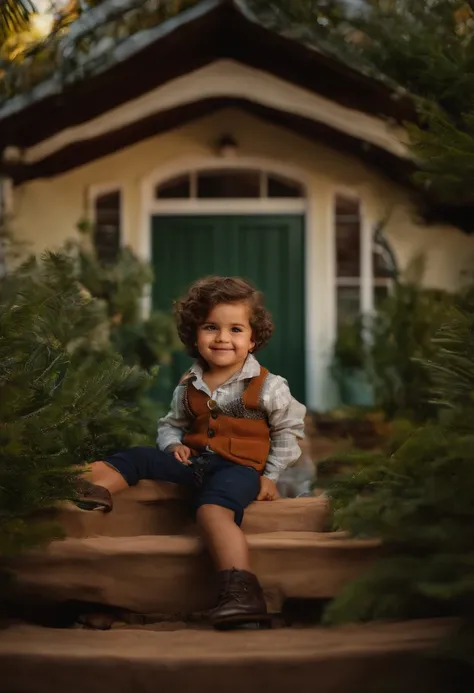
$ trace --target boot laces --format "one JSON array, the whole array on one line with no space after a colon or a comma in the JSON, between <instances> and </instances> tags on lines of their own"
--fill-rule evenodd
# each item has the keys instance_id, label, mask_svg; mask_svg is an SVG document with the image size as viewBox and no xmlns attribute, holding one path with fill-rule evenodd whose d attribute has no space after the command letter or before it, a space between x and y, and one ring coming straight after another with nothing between
<instances>
[{"instance_id":1,"label":"boot laces","mask_svg":"<svg viewBox=\"0 0 474 693\"><path fill-rule=\"evenodd\" d=\"M230 601L235 601L241 603L245 598L246 594L249 590L249 583L245 576L234 573L227 577L226 581L222 587L219 594L219 603L226 603Z\"/></svg>"}]
</instances>

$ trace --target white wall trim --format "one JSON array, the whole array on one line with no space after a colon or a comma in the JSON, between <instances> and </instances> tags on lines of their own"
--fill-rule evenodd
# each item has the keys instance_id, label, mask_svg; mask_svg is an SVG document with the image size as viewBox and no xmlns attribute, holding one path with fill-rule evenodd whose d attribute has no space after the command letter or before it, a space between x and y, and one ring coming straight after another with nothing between
<instances>
[{"instance_id":1,"label":"white wall trim","mask_svg":"<svg viewBox=\"0 0 474 693\"><path fill-rule=\"evenodd\" d=\"M348 108L261 70L254 69L231 60L220 60L169 82L143 95L82 124L67 128L47 139L27 149L24 154L25 163L37 162L73 143L98 137L108 132L122 128L145 117L183 105L213 97L234 97L249 100L271 108L299 115L331 126L340 131L384 149L402 158L409 158L404 130L398 126L390 125L386 120Z\"/></svg>"},{"instance_id":2,"label":"white wall trim","mask_svg":"<svg viewBox=\"0 0 474 693\"><path fill-rule=\"evenodd\" d=\"M87 199L87 211L88 215L92 215L94 210L93 206L98 196L118 191L123 192L123 183L116 181L106 181L108 182L88 185L86 193Z\"/></svg>"},{"instance_id":3,"label":"white wall trim","mask_svg":"<svg viewBox=\"0 0 474 693\"><path fill-rule=\"evenodd\" d=\"M222 214L224 202L227 214L239 214L243 212L251 214L271 214L298 213L305 214L305 234L306 288L305 307L306 329L305 343L306 363L306 393L308 406L313 409L321 408L325 401L324 381L326 377L328 362L318 350L319 341L320 321L318 315L318 306L320 302L320 285L318 288L318 260L317 217L320 201L312 194L305 200L251 200L247 201L231 200L176 200L156 201L154 192L157 185L180 174L211 168L213 169L246 168L266 171L292 179L303 185L307 195L312 189L309 183L309 171L270 158L254 157L240 157L230 160L212 156L180 158L169 164L155 168L141 180L141 221L139 241L140 256L145 260L151 260L151 217L160 214ZM144 312L151 308L151 292L144 298Z\"/></svg>"},{"instance_id":4,"label":"white wall trim","mask_svg":"<svg viewBox=\"0 0 474 693\"><path fill-rule=\"evenodd\" d=\"M227 199L215 200L204 199L200 200L156 200L154 204L150 204L150 214L194 215L205 214L226 215L245 214L254 215L263 214L267 215L278 214L302 214L306 212L307 205L305 200L283 199L274 200L268 199L231 200Z\"/></svg>"},{"instance_id":5,"label":"white wall trim","mask_svg":"<svg viewBox=\"0 0 474 693\"><path fill-rule=\"evenodd\" d=\"M373 221L368 210L368 206L362 197L360 202L361 228L361 311L364 315L373 312L374 302L374 288L373 265Z\"/></svg>"},{"instance_id":6,"label":"white wall trim","mask_svg":"<svg viewBox=\"0 0 474 693\"><path fill-rule=\"evenodd\" d=\"M348 194L340 189L332 189L327 201L328 207L328 211L329 227L327 232L328 244L327 260L329 277L328 278L330 289L329 295L331 296L331 308L328 321L329 337L331 349L333 348L337 335L338 314L337 307L337 290L338 286L336 240L336 224L335 203L337 194Z\"/></svg>"}]
</instances>

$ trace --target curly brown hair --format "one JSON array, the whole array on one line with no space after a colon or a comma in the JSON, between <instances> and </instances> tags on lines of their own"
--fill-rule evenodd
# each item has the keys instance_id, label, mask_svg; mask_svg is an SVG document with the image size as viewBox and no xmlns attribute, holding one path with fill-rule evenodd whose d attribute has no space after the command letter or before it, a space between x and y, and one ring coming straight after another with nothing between
<instances>
[{"instance_id":1,"label":"curly brown hair","mask_svg":"<svg viewBox=\"0 0 474 693\"><path fill-rule=\"evenodd\" d=\"M263 294L256 289L250 282L239 277L208 276L197 281L190 287L186 295L174 303L178 334L189 355L195 358L200 358L196 347L197 331L199 326L204 324L209 313L217 304L228 303L246 302L250 309L250 324L252 328L255 345L253 352L260 350L267 344L273 334L274 326L271 315L264 305Z\"/></svg>"}]
</instances>

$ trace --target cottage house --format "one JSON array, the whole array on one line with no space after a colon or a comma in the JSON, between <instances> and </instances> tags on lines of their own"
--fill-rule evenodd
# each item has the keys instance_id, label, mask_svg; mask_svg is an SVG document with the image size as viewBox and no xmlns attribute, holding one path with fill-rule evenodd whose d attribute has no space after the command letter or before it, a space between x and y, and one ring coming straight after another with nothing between
<instances>
[{"instance_id":1,"label":"cottage house","mask_svg":"<svg viewBox=\"0 0 474 693\"><path fill-rule=\"evenodd\" d=\"M164 1L105 0L72 24L67 34L54 40L34 62L12 69L3 79L7 90L0 104L0 140L4 193L14 184L8 203L14 234L37 250L56 247L75 234L78 221L86 217L93 221L98 251L106 256L125 244L152 263L156 277L147 302L165 310L193 279L209 273L246 275L264 291L278 327L273 341L262 358L266 366L288 377L295 395L317 410L332 405L331 352L339 323L360 310L370 311L389 288L393 257L401 269L422 252L427 259L426 284L453 289L473 256L474 240L444 219L423 224L417 216L417 194L410 182L412 166L402 122L413 117L411 102L376 78L365 76L328 54L269 28L239 0Z\"/></svg>"}]
</instances>

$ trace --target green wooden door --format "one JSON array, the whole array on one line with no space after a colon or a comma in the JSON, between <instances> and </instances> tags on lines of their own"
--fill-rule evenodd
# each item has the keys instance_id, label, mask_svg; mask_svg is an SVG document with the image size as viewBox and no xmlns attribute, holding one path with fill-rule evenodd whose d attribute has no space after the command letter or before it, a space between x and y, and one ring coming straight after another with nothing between
<instances>
[{"instance_id":1,"label":"green wooden door","mask_svg":"<svg viewBox=\"0 0 474 693\"><path fill-rule=\"evenodd\" d=\"M211 274L230 276L238 275L249 279L265 294L267 306L272 312L276 328L270 344L258 355L259 361L271 371L287 378L294 396L305 402L305 326L304 215L286 215L270 216L251 216L155 216L152 223L152 258L155 275L153 290L153 304L156 309L170 310L172 301L184 293L189 285L198 278ZM172 368L161 373L161 390L169 392L189 363L187 357L181 355L176 358Z\"/></svg>"}]
</instances>

